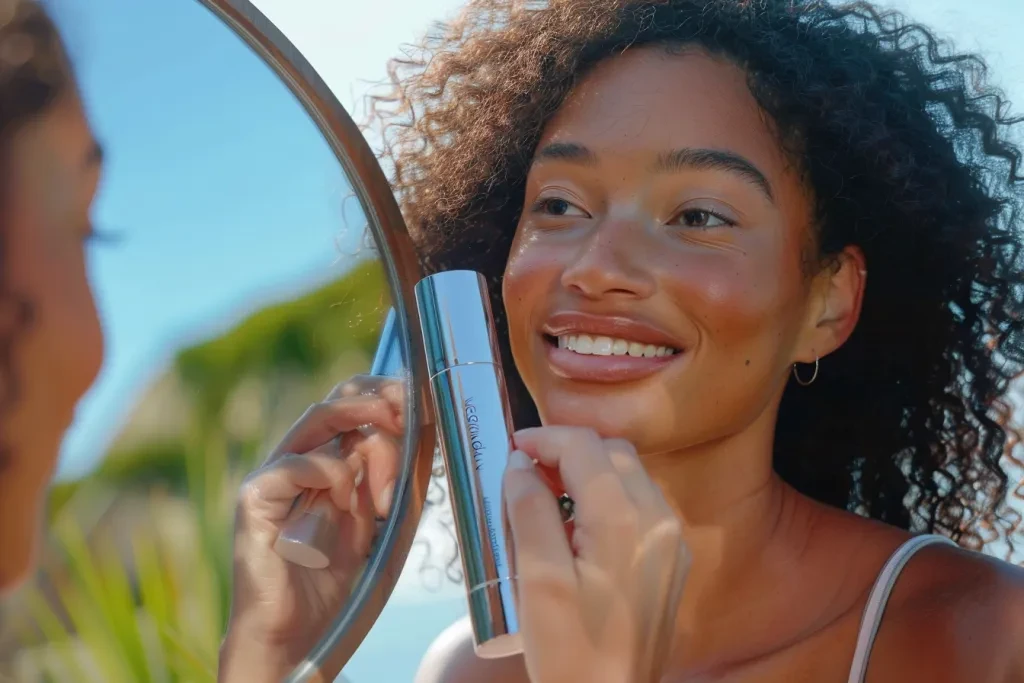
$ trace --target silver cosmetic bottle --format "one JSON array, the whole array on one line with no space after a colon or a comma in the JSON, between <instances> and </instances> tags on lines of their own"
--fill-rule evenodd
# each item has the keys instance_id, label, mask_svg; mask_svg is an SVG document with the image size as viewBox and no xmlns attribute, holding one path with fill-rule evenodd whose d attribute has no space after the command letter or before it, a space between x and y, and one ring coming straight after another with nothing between
<instances>
[{"instance_id":1,"label":"silver cosmetic bottle","mask_svg":"<svg viewBox=\"0 0 1024 683\"><path fill-rule=\"evenodd\" d=\"M473 271L446 271L423 278L415 287L439 438L446 467L452 508L465 578L476 653L481 658L499 658L522 652L514 600L515 575L502 506L502 481L511 447L513 428L485 278Z\"/></svg>"},{"instance_id":2,"label":"silver cosmetic bottle","mask_svg":"<svg viewBox=\"0 0 1024 683\"><path fill-rule=\"evenodd\" d=\"M288 522L274 543L275 552L287 561L312 569L320 569L329 566L330 556L339 536L338 527L330 520L332 504L326 496L306 492L298 497L295 504L297 514ZM390 309L385 320L370 371L370 375L397 377L405 376L407 366L404 361L401 342L394 309Z\"/></svg>"}]
</instances>

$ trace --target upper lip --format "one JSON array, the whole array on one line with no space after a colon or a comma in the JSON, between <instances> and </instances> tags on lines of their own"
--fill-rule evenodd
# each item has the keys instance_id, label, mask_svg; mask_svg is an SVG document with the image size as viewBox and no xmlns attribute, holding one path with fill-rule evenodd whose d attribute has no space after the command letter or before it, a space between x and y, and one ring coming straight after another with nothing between
<instances>
[{"instance_id":1,"label":"upper lip","mask_svg":"<svg viewBox=\"0 0 1024 683\"><path fill-rule=\"evenodd\" d=\"M682 351L685 347L679 340L660 328L648 322L636 318L618 315L599 315L577 311L560 311L549 316L542 327L542 333L555 337L564 335L581 334L612 337L652 345L670 347Z\"/></svg>"}]
</instances>

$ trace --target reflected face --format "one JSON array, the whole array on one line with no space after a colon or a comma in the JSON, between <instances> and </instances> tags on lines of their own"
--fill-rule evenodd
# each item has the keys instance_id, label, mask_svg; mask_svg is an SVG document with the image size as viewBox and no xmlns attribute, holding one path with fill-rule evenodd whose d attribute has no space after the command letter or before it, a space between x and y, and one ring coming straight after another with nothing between
<instances>
[{"instance_id":1,"label":"reflected face","mask_svg":"<svg viewBox=\"0 0 1024 683\"><path fill-rule=\"evenodd\" d=\"M18 130L11 142L9 184L5 191L3 267L10 283L3 296L15 291L31 308L31 322L13 333L12 363L17 384L11 406L3 412L3 443L8 460L0 471L0 537L5 545L0 557L0 588L9 587L28 570L36 541L46 486L54 469L62 437L72 420L76 404L95 379L103 359L102 333L92 293L87 279L85 251L91 232L90 210L100 177L100 153L77 97L68 93L41 116ZM2 370L5 380L10 372L5 366Z\"/></svg>"},{"instance_id":2,"label":"reflected face","mask_svg":"<svg viewBox=\"0 0 1024 683\"><path fill-rule=\"evenodd\" d=\"M590 425L604 435L628 438L644 453L674 451L721 439L742 431L764 415L773 415L793 361L814 361L805 333L812 310L812 286L801 265L810 234L810 200L795 169L787 161L738 67L695 50L672 54L659 47L646 47L607 60L584 78L545 129L528 176L524 208L502 286L514 358L546 424Z\"/></svg>"}]
</instances>

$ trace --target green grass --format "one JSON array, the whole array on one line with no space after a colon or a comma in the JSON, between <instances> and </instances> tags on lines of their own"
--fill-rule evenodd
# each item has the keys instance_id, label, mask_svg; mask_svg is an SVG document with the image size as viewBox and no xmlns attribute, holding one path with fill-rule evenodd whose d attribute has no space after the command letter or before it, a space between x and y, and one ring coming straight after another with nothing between
<instances>
[{"instance_id":1,"label":"green grass","mask_svg":"<svg viewBox=\"0 0 1024 683\"><path fill-rule=\"evenodd\" d=\"M51 528L51 541L63 555L62 567L30 588L25 597L32 625L25 639L37 640L41 634L46 646L36 646L35 669L53 680L83 682L189 683L215 680L217 648L224 625L218 574L220 558L209 555L209 546L197 541L204 535L205 520L189 508L183 508L184 528L165 529L158 519L167 504L158 493L147 500L143 512L154 523L136 526L127 541L128 558L110 533L88 542L78 518L69 514L57 518ZM167 540L171 530L180 537L175 544ZM182 554L181 547L191 547L190 553Z\"/></svg>"}]
</instances>

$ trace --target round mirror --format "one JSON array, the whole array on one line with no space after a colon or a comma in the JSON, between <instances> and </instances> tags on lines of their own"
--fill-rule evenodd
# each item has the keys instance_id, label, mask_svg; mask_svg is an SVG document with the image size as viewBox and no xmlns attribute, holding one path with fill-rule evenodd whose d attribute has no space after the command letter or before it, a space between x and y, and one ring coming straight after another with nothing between
<instances>
[{"instance_id":1,"label":"round mirror","mask_svg":"<svg viewBox=\"0 0 1024 683\"><path fill-rule=\"evenodd\" d=\"M215 681L219 648L231 610L234 509L242 483L311 404L322 401L337 383L375 370L411 387L422 387L424 369L412 287L419 278L417 262L386 179L359 131L329 88L281 32L246 0L92 0L88 3L54 2L50 9L65 36L91 126L104 151L103 179L93 212L98 237L89 263L107 339L106 365L68 436L50 502L50 533L37 579L5 607L4 623L15 626L4 640L15 681ZM306 661L293 679L319 681L332 662L347 661L380 613L410 552L432 467L434 438L426 394L406 389L396 479L359 566L352 572L343 603L305 626L316 629ZM378 350L383 335L394 342L383 365Z\"/></svg>"}]
</instances>

